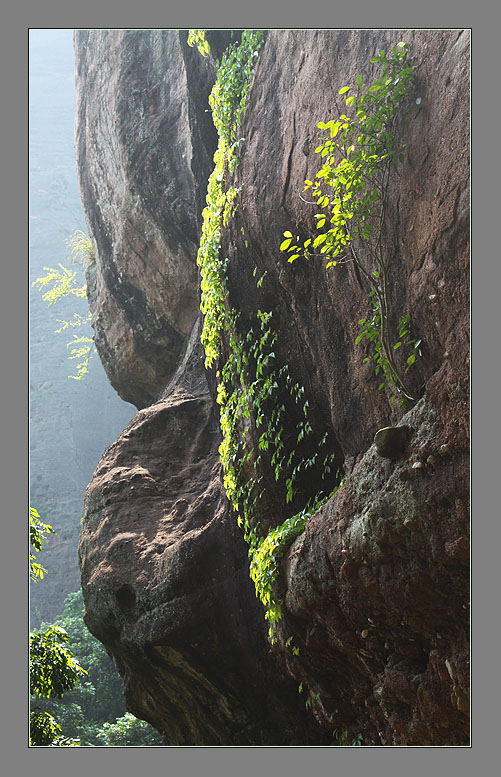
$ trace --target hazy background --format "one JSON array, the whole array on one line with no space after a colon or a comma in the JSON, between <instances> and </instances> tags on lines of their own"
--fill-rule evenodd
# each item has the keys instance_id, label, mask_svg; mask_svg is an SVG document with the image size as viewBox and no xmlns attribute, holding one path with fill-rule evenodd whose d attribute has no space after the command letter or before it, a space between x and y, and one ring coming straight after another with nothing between
<instances>
[{"instance_id":1,"label":"hazy background","mask_svg":"<svg viewBox=\"0 0 501 777\"><path fill-rule=\"evenodd\" d=\"M66 241L75 230L86 230L77 181L73 139L75 98L74 79L73 30L30 30L29 106L30 132L30 482L30 504L38 510L43 521L52 525L58 533L50 536L39 558L50 574L31 586L31 601L32 628L42 620L51 620L61 612L65 596L80 587L77 553L84 490L105 448L114 441L136 412L133 406L122 401L108 383L97 354L91 358L88 375L81 382L67 377L76 373L76 361L68 360L71 332L53 333L59 327L58 319L70 320L75 312L85 316L88 311L86 301L72 297L62 300L50 307L42 299L42 292L31 286L32 281L44 274L43 267L72 266ZM90 325L88 331L72 330L79 334L91 335Z\"/></svg>"}]
</instances>

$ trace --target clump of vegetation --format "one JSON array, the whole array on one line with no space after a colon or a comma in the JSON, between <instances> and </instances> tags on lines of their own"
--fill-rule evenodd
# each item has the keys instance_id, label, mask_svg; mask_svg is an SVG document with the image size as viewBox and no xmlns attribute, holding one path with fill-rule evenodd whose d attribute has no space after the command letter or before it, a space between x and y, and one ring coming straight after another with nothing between
<instances>
[{"instance_id":1,"label":"clump of vegetation","mask_svg":"<svg viewBox=\"0 0 501 777\"><path fill-rule=\"evenodd\" d=\"M203 57L207 56L210 51L210 47L205 35L205 30L197 29L190 29L188 37L188 43L191 47L196 46Z\"/></svg>"},{"instance_id":2,"label":"clump of vegetation","mask_svg":"<svg viewBox=\"0 0 501 777\"><path fill-rule=\"evenodd\" d=\"M102 645L88 630L83 620L84 610L82 590L66 596L62 613L54 620L54 627L66 631L73 656L88 672L73 688L66 691L63 698L46 698L36 701L36 706L57 720L66 738L78 740L82 746L157 746L163 744L161 737L152 726L126 712L122 680L113 662ZM46 631L49 625L41 623L40 631Z\"/></svg>"},{"instance_id":3,"label":"clump of vegetation","mask_svg":"<svg viewBox=\"0 0 501 777\"><path fill-rule=\"evenodd\" d=\"M52 625L47 628L30 632L29 666L30 674L30 692L35 699L44 699L61 698L65 692L78 683L87 672L80 665L67 646L68 634L63 628ZM79 741L63 736L61 726L51 714L34 703L30 713L30 746L79 746ZM30 508L29 520L30 536L30 576L32 580L42 579L46 571L36 560L36 554L41 551L47 535L55 532L49 524L44 524L35 508Z\"/></svg>"},{"instance_id":4,"label":"clump of vegetation","mask_svg":"<svg viewBox=\"0 0 501 777\"><path fill-rule=\"evenodd\" d=\"M272 467L277 492L283 494L284 510L296 497L295 484L300 474L314 467L322 466L322 477L326 479L335 457L328 451L328 432L318 440L317 452L306 456L304 442L313 432L308 401L304 398L304 388L292 379L288 365L277 366L274 347L278 337L272 327L273 311L256 310L254 322L243 332L239 313L230 305L227 283L228 260L220 256L221 234L233 214L238 193L232 185L232 176L238 163L239 130L257 57L264 37L262 32L246 30L240 43L232 44L223 55L214 87L209 99L219 140L214 169L209 179L201 240L197 258L201 275L201 310L204 316L202 335L206 368L217 366L216 375L218 386L217 400L220 406L220 422L223 439L219 451L224 472L224 486L249 546L252 574L258 596L266 607L266 616L270 623L270 638L274 641L274 625L281 614L281 603L274 600L273 583L278 573L277 558L304 527L309 513L307 508L288 519L279 529L268 531L259 525L259 507L265 495L259 468ZM294 405L296 421L287 423L287 403ZM255 280L260 289L265 279L264 274ZM315 496L314 503L327 496L325 492ZM223 354L222 342L228 343Z\"/></svg>"},{"instance_id":5,"label":"clump of vegetation","mask_svg":"<svg viewBox=\"0 0 501 777\"><path fill-rule=\"evenodd\" d=\"M57 268L43 267L45 275L35 280L32 285L37 287L41 291L46 289L41 297L50 306L61 300L70 296L86 299L87 295L87 289L86 284L80 285L77 270L71 270L59 263ZM72 339L67 343L67 347L71 349L68 358L72 360L79 359L76 369L76 374L67 377L77 380L82 380L87 373L90 358L94 349L93 339L87 335L78 335L74 333ZM73 263L77 263L85 268L95 261L95 255L91 240L81 231L77 231L68 238L67 243ZM61 325L54 333L60 333L68 329L85 327L89 328L91 317L90 313L86 316L75 313L70 321L57 319Z\"/></svg>"},{"instance_id":6,"label":"clump of vegetation","mask_svg":"<svg viewBox=\"0 0 501 777\"><path fill-rule=\"evenodd\" d=\"M43 523L39 514L35 508L30 507L29 512L29 521L30 543L31 547L29 555L30 571L30 577L33 582L38 579L43 579L44 575L47 571L36 559L36 554L41 551L48 534L56 533L51 525Z\"/></svg>"},{"instance_id":7,"label":"clump of vegetation","mask_svg":"<svg viewBox=\"0 0 501 777\"><path fill-rule=\"evenodd\" d=\"M30 728L30 746L150 746L163 744L161 737L150 725L126 712L122 681L112 661L99 641L92 636L83 620L84 608L82 590L66 597L62 614L52 624L42 623L38 629L30 632L30 691L31 695ZM36 554L41 550L48 535L56 533L50 525L43 523L37 511L30 507L30 575L33 580L42 579L46 571L36 560Z\"/></svg>"},{"instance_id":8,"label":"clump of vegetation","mask_svg":"<svg viewBox=\"0 0 501 777\"><path fill-rule=\"evenodd\" d=\"M282 616L282 602L276 598L275 589L280 560L293 541L304 531L307 521L340 487L342 481L329 495L317 497L313 500L299 513L286 519L281 525L269 531L267 535L258 542L251 557L250 573L259 597L266 609L265 617L270 623L269 633L270 639L274 642L274 624L278 622ZM292 652L296 655L300 652L297 647L292 647ZM291 638L288 639L287 646L291 645Z\"/></svg>"},{"instance_id":9,"label":"clump of vegetation","mask_svg":"<svg viewBox=\"0 0 501 777\"><path fill-rule=\"evenodd\" d=\"M383 232L387 213L390 175L395 164L404 161L405 145L397 140L396 126L413 81L413 71L408 59L408 44L398 43L388 57L382 50L370 62L380 65L380 74L368 87L363 81L362 76L358 75L354 86L343 86L338 93L345 96L347 113L341 113L337 119L319 123L317 127L330 133L320 139L320 145L314 150L325 160L314 181L305 180L305 190L309 190L320 211L314 215L319 233L314 239L309 237L302 241L287 230L279 249L289 254L288 261L293 262L299 257L325 256L327 268L354 262L366 282L373 309L372 317L358 320L362 330L356 342L365 339L374 345L375 374L381 377L379 388L393 387L401 396L401 405L416 399L405 378L405 374L418 355L421 341L410 337L409 314L403 315L398 323L396 340L392 335L390 323L390 259L383 248ZM405 370L397 364L396 351L400 348L407 351Z\"/></svg>"},{"instance_id":10,"label":"clump of vegetation","mask_svg":"<svg viewBox=\"0 0 501 777\"><path fill-rule=\"evenodd\" d=\"M97 734L97 738L100 744L110 747L121 747L125 746L134 747L141 747L160 746L163 744L161 738L152 726L144 721L137 718L130 713L126 712L123 716L119 718L114 722L104 722L101 729Z\"/></svg>"}]
</instances>

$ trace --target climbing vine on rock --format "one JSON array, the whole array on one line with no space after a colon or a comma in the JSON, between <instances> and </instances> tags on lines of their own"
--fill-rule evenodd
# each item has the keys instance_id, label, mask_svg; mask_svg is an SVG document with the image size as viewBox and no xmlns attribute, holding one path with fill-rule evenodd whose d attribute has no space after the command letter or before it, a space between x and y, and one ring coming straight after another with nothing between
<instances>
[{"instance_id":1,"label":"climbing vine on rock","mask_svg":"<svg viewBox=\"0 0 501 777\"><path fill-rule=\"evenodd\" d=\"M327 481L335 455L328 452L328 433L319 440L314 454L306 455L305 441L313 431L303 387L293 381L287 365L278 366L275 350L277 336L272 326L273 311L256 310L253 323L244 328L239 312L229 302L227 269L229 260L221 256L221 234L235 210L238 191L232 186L232 177L238 163L238 147L243 140L238 133L257 59L264 37L263 32L248 30L242 34L241 42L232 44L223 55L214 87L209 99L219 140L214 157L215 167L209 179L200 245L197 258L201 279L201 308L204 318L201 338L204 347L206 368L216 367L217 391L222 439L219 451L224 473L224 486L249 546L252 574L257 594L265 606L273 640L273 625L280 617L281 603L274 600L273 583L277 576L279 556L304 528L309 514L308 507L290 517L276 530L261 524L262 512L261 505L265 496L260 470L268 466L275 477L276 493L282 494L284 510L290 512L296 495L296 481L300 474L313 467L322 468L322 477ZM287 405L295 407L295 421L286 423ZM311 502L328 497L327 488ZM264 275L256 279L256 286L260 289L265 279Z\"/></svg>"},{"instance_id":2,"label":"climbing vine on rock","mask_svg":"<svg viewBox=\"0 0 501 777\"><path fill-rule=\"evenodd\" d=\"M205 36L205 30L195 29L190 29L188 37L188 44L192 47L196 45L200 53L204 57L208 55L210 51L210 47L208 42Z\"/></svg>"},{"instance_id":3,"label":"climbing vine on rock","mask_svg":"<svg viewBox=\"0 0 501 777\"><path fill-rule=\"evenodd\" d=\"M405 374L418 355L421 341L412 338L409 329L409 314L402 316L397 328L398 340L392 336L390 321L391 314L389 286L390 260L383 247L383 232L388 206L389 181L392 168L398 161L403 162L405 146L397 140L396 125L413 80L413 71L408 59L408 44L398 42L388 57L382 50L370 60L381 67L378 78L368 87L359 74L354 86L343 86L338 93L344 96L347 113L341 113L337 119L319 123L317 127L330 133L320 139L320 145L314 150L325 160L314 181L305 180L305 190L309 190L321 212L315 214L318 235L302 241L287 230L279 249L289 254L288 261L293 262L299 257L325 256L327 268L354 262L368 285L374 316L358 320L362 330L356 342L366 339L374 345L375 373L382 375L379 388L394 387L403 397L401 404L417 399L406 381ZM396 350L407 349L406 365L403 371L397 363Z\"/></svg>"}]
</instances>

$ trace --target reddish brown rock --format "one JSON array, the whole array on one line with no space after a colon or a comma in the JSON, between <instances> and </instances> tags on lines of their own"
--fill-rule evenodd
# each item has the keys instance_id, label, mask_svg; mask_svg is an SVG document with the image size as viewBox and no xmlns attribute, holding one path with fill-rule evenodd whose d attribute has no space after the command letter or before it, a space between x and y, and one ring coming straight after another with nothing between
<instances>
[{"instance_id":1,"label":"reddish brown rock","mask_svg":"<svg viewBox=\"0 0 501 777\"><path fill-rule=\"evenodd\" d=\"M285 678L268 654L265 620L250 579L247 550L221 486L218 450L220 439L218 417L205 383L198 328L194 329L188 355L164 396L156 403L140 411L117 441L107 449L86 491L85 510L79 553L88 627L106 646L124 679L127 708L137 716L150 721L164 736L167 745L194 745L305 744L315 737L314 722L309 718L292 680Z\"/></svg>"},{"instance_id":2,"label":"reddish brown rock","mask_svg":"<svg viewBox=\"0 0 501 777\"><path fill-rule=\"evenodd\" d=\"M316 719L327 728L346 729L352 737L362 732L368 744L467 744L469 728L465 690L468 686L468 366L469 34L465 32L303 32L270 32L262 52L242 132L245 138L236 183L241 189L241 206L225 238L232 303L251 319L253 309L271 304L280 335L274 348L306 390L306 398L337 440L337 459L351 475L336 497L313 518L286 560L277 594L285 597L284 617L281 623L281 657L293 675L309 685ZM370 311L366 290L351 265L326 271L323 259L298 260L291 266L278 248L286 228L303 237L314 236L314 207L301 194L305 178L313 178L321 164L314 152L318 120L327 121L336 115L340 88L354 82L356 74L371 77L370 57L379 49L389 49L401 39L409 43L416 76L409 121L400 127L407 149L404 165L391 181L384 249L391 257L391 304L395 324L404 312L410 313L414 335L422 340L422 359L408 374L413 390L424 398L406 416L377 386L372 367L363 364L364 348L355 345L358 319ZM377 428L391 425L408 426L409 438L398 463L380 460L371 444ZM254 291L253 268L267 272L268 291ZM449 655L455 654L454 677L436 674ZM285 643L290 635L301 648L300 658L292 659ZM360 637L370 619L377 625L365 640ZM283 508L273 516L277 525L288 515ZM399 665L398 682L393 667Z\"/></svg>"},{"instance_id":3,"label":"reddish brown rock","mask_svg":"<svg viewBox=\"0 0 501 777\"><path fill-rule=\"evenodd\" d=\"M315 514L283 560L277 594L284 602L274 661L308 689L316 729L304 729L302 741L318 745L336 729L364 737L364 744L413 745L463 745L468 743L469 442L468 395L468 205L469 33L459 31L270 31L261 52L243 126L240 160L234 184L241 188L236 215L223 236L222 249L228 260L230 299L244 328L260 310L273 310L276 358L304 388L316 434L328 429L336 465L349 475L338 493ZM81 544L82 578L89 626L112 652L126 680L128 708L165 732L169 741L184 744L224 744L293 742L302 725L297 696L274 691L284 681L267 653L262 615L248 581L246 551L219 486L216 413L191 349L159 401L141 412L119 441L107 451L89 487ZM355 342L358 319L370 312L367 291L351 266L326 271L322 261L288 263L278 249L284 229L312 235L315 209L300 197L305 177L313 178L320 164L314 152L317 122L335 117L339 88L372 71L371 55L407 40L417 76L409 122L401 128L407 146L406 161L391 181L384 249L391 257L391 305L394 325L405 311L410 313L414 335L422 339L423 356L407 376L420 400L409 411L390 404ZM183 356L166 345L164 366L141 345L132 351L111 349L107 357L146 404ZM278 525L319 490L315 471L302 478L297 499L289 506L281 500L272 471L262 465L257 472L267 490L268 525ZM399 459L381 459L372 443L376 430L390 426L407 426L411 433ZM156 311L167 314L152 275L147 270L140 287L152 306L130 300L130 333ZM117 315L102 328L123 333L124 300L115 294ZM275 722L268 720L267 692L280 701ZM159 152L156 144L141 149L145 160ZM301 654L294 656L286 643L291 635ZM88 198L89 222L100 209ZM267 276L257 289L254 268ZM287 719L291 728L278 734Z\"/></svg>"},{"instance_id":4,"label":"reddish brown rock","mask_svg":"<svg viewBox=\"0 0 501 777\"><path fill-rule=\"evenodd\" d=\"M448 507L456 501L467 502L468 452L466 445L454 450L454 465L443 460L435 469L425 468L416 480L401 479L404 463L386 463L371 449L356 467L336 496L311 518L301 539L301 554L292 560L295 544L284 562L282 582L286 612L280 628L283 655L288 652L283 643L291 636L302 652L290 668L296 678L302 678L319 697L316 717L326 727L346 727L351 737L363 731L365 744L466 744L469 736L468 702L468 603L469 577L467 557L446 556L442 543L462 547L469 522ZM431 446L439 447L444 420L422 400L404 419L417 430L414 448L425 435ZM317 637L314 649L307 639L313 628ZM362 708L353 702L354 687Z\"/></svg>"}]
</instances>

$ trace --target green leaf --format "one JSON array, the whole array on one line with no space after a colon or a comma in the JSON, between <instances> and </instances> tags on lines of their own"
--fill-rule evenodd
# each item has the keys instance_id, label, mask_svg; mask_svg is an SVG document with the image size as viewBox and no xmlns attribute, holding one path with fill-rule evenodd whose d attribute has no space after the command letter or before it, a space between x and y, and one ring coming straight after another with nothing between
<instances>
[{"instance_id":1,"label":"green leaf","mask_svg":"<svg viewBox=\"0 0 501 777\"><path fill-rule=\"evenodd\" d=\"M327 236L326 234L321 234L316 237L314 241L313 246L315 248L322 244L326 240Z\"/></svg>"},{"instance_id":2,"label":"green leaf","mask_svg":"<svg viewBox=\"0 0 501 777\"><path fill-rule=\"evenodd\" d=\"M292 233L290 231L286 231L283 233L284 237L291 238L293 237Z\"/></svg>"},{"instance_id":3,"label":"green leaf","mask_svg":"<svg viewBox=\"0 0 501 777\"><path fill-rule=\"evenodd\" d=\"M280 250L283 251L287 249L292 241L292 237L290 238L288 238L282 242L280 246Z\"/></svg>"},{"instance_id":4,"label":"green leaf","mask_svg":"<svg viewBox=\"0 0 501 777\"><path fill-rule=\"evenodd\" d=\"M299 254L294 254L288 258L288 262L291 263L297 258L299 257Z\"/></svg>"},{"instance_id":5,"label":"green leaf","mask_svg":"<svg viewBox=\"0 0 501 777\"><path fill-rule=\"evenodd\" d=\"M343 94L349 91L350 89L350 87L348 86L344 86L346 87L342 87L339 91L339 94Z\"/></svg>"}]
</instances>

